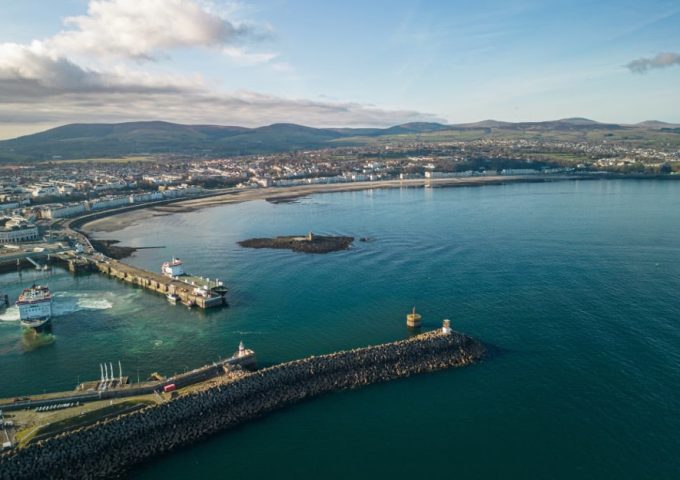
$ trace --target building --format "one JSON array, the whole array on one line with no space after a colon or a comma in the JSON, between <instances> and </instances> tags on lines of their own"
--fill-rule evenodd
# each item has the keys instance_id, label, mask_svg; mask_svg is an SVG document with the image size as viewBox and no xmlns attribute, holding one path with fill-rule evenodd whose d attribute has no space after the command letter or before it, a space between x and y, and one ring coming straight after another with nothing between
<instances>
[{"instance_id":1,"label":"building","mask_svg":"<svg viewBox=\"0 0 680 480\"><path fill-rule=\"evenodd\" d=\"M27 241L34 241L39 239L38 227L36 225L32 224L20 217L2 217L0 220L0 244L17 243Z\"/></svg>"},{"instance_id":2,"label":"building","mask_svg":"<svg viewBox=\"0 0 680 480\"><path fill-rule=\"evenodd\" d=\"M53 219L70 217L79 215L85 213L86 209L86 205L84 201L79 203L63 204L53 204L42 206L39 210L40 217L44 219Z\"/></svg>"},{"instance_id":3,"label":"building","mask_svg":"<svg viewBox=\"0 0 680 480\"><path fill-rule=\"evenodd\" d=\"M90 201L90 209L93 211L101 210L119 207L129 205L130 201L128 196L121 196L119 197L105 197L97 199Z\"/></svg>"}]
</instances>

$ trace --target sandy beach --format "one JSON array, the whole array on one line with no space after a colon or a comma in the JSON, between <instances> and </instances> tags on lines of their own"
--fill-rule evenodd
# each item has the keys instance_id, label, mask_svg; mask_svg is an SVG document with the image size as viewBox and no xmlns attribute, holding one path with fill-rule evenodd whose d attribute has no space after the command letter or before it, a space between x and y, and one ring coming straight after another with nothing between
<instances>
[{"instance_id":1,"label":"sandy beach","mask_svg":"<svg viewBox=\"0 0 680 480\"><path fill-rule=\"evenodd\" d=\"M572 176L532 176L496 176L395 180L333 184L321 184L290 187L277 187L250 189L226 189L213 196L179 201L162 205L150 206L146 208L122 212L98 219L84 225L80 228L88 233L105 232L114 232L134 223L153 217L171 215L224 204L238 203L255 200L263 200L280 201L298 198L313 194L387 188L421 188L425 186L438 187L474 186L537 181L561 181L577 178Z\"/></svg>"}]
</instances>

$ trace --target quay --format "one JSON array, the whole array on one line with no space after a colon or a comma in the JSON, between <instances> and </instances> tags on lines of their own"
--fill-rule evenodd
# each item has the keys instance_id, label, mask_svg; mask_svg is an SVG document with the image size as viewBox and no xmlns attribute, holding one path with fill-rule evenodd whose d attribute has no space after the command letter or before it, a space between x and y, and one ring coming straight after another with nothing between
<instances>
[{"instance_id":1,"label":"quay","mask_svg":"<svg viewBox=\"0 0 680 480\"><path fill-rule=\"evenodd\" d=\"M81 256L91 264L87 267L80 268L90 268L106 275L137 286L165 295L173 295L184 304L188 306L195 306L206 309L228 304L225 297L227 291L220 282L189 275L176 276L172 277L147 271L101 255L98 258L91 256Z\"/></svg>"},{"instance_id":2,"label":"quay","mask_svg":"<svg viewBox=\"0 0 680 480\"><path fill-rule=\"evenodd\" d=\"M173 296L184 305L197 307L205 309L227 305L226 295L227 289L220 281L187 274L170 276L145 270L108 257L98 252L89 253L72 251L57 254L52 257L70 271L74 273L87 272L98 272L108 276L145 289L168 296Z\"/></svg>"}]
</instances>

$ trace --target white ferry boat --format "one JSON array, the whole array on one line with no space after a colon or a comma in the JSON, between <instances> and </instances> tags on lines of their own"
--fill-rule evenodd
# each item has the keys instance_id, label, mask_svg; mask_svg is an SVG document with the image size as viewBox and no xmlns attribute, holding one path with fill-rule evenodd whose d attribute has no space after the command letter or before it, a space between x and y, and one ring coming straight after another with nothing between
<instances>
[{"instance_id":1,"label":"white ferry boat","mask_svg":"<svg viewBox=\"0 0 680 480\"><path fill-rule=\"evenodd\" d=\"M179 258L173 257L171 261L167 261L163 263L161 269L161 273L164 275L172 278L181 276L185 274L183 267L183 262Z\"/></svg>"},{"instance_id":2,"label":"white ferry boat","mask_svg":"<svg viewBox=\"0 0 680 480\"><path fill-rule=\"evenodd\" d=\"M52 315L52 306L53 300L50 292L48 286L39 286L33 285L32 287L24 289L17 299L16 304L19 309L21 325L28 328L38 329L50 323Z\"/></svg>"}]
</instances>

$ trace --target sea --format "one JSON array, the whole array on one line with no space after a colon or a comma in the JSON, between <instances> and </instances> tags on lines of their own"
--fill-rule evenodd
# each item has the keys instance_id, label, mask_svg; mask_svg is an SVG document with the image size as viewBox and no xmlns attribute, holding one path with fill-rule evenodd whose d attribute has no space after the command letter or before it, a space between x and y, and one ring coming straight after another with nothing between
<instances>
[{"instance_id":1,"label":"sea","mask_svg":"<svg viewBox=\"0 0 680 480\"><path fill-rule=\"evenodd\" d=\"M287 204L256 201L146 218L113 233L100 232L96 236L134 247L160 247L139 250L126 262L155 271L172 255L181 258L187 271L227 284L230 307L208 311L170 304L163 297L96 274L74 276L64 270L11 272L0 276L0 289L14 300L23 287L46 282L56 295L52 334L33 338L22 335L15 306L0 315L0 397L73 389L77 382L99 378L101 362L121 363L124 376L145 379L153 372L174 374L233 354L240 341L257 352L259 366L409 337L404 316L415 307L423 317L423 330L440 328L442 320L489 345L489 356L479 364L307 400L143 465L128 473L132 479L234 478L262 479L281 478L454 478L459 479L552 478L680 479L680 182L657 180L583 180L452 188L383 189L310 195ZM355 236L351 249L322 255L239 247L237 241L250 238L309 233Z\"/></svg>"}]
</instances>

